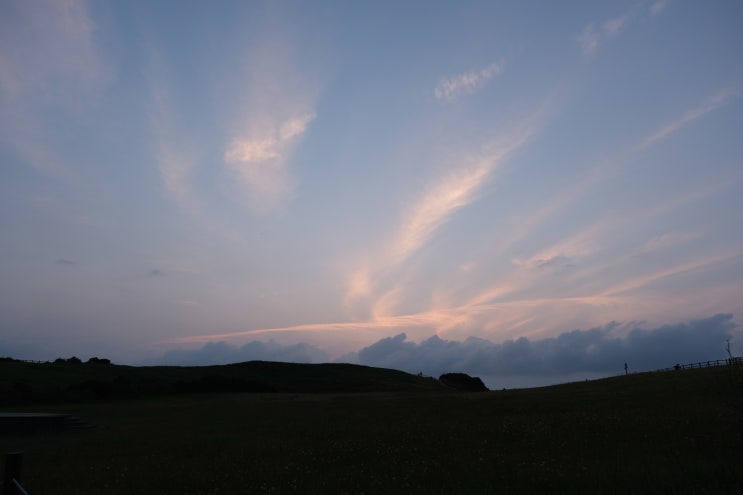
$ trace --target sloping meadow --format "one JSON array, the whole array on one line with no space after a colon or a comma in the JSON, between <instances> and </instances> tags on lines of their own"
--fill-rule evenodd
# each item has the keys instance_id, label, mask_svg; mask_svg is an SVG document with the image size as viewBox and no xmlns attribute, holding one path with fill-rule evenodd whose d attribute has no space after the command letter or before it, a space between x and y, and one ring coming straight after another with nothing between
<instances>
[{"instance_id":1,"label":"sloping meadow","mask_svg":"<svg viewBox=\"0 0 743 495\"><path fill-rule=\"evenodd\" d=\"M240 394L172 396L105 403L58 404L40 409L75 414L98 426L95 430L72 434L0 437L2 451L24 450L23 481L30 493L187 494L244 493L732 493L743 484L740 447L743 443L743 366L626 376L543 388L480 393Z\"/></svg>"}]
</instances>

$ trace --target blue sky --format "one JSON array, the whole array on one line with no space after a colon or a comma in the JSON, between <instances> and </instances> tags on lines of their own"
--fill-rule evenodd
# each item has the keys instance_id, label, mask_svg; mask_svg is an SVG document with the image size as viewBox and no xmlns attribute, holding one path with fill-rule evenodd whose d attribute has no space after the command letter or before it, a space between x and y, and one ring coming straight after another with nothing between
<instances>
[{"instance_id":1,"label":"blue sky","mask_svg":"<svg viewBox=\"0 0 743 495\"><path fill-rule=\"evenodd\" d=\"M743 283L743 97L743 7L739 2L661 0L614 2L303 2L2 2L0 18L0 351L17 357L106 356L120 362L153 362L174 352L200 352L205 362L216 344L235 351L252 342L255 353L305 349L307 360L360 359L380 342L431 343L431 336L452 343L548 342L574 330L604 329L622 341L633 333L704 323L696 335L711 346L699 360L725 356L724 339L736 349Z\"/></svg>"}]
</instances>

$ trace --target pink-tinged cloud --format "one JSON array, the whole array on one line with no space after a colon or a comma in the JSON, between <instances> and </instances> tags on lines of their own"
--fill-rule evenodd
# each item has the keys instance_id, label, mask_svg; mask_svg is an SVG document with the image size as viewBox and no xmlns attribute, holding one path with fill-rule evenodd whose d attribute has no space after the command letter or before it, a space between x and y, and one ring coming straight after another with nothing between
<instances>
[{"instance_id":1,"label":"pink-tinged cloud","mask_svg":"<svg viewBox=\"0 0 743 495\"><path fill-rule=\"evenodd\" d=\"M741 253L727 253L713 256L685 263L627 280L605 290L601 294L600 296L609 297L643 288L655 282L669 277L686 273L710 265L733 259L741 256Z\"/></svg>"},{"instance_id":2,"label":"pink-tinged cloud","mask_svg":"<svg viewBox=\"0 0 743 495\"><path fill-rule=\"evenodd\" d=\"M270 334L293 333L301 334L306 333L324 333L346 332L357 333L367 331L371 335L375 335L379 331L390 329L395 330L403 328L414 329L421 326L433 327L440 318L440 313L422 313L410 315L401 315L370 320L345 322L333 322L295 325L291 326L256 329L234 332L209 334L171 339L167 343L177 343L181 344L200 343L222 340L242 339L259 335Z\"/></svg>"},{"instance_id":3,"label":"pink-tinged cloud","mask_svg":"<svg viewBox=\"0 0 743 495\"><path fill-rule=\"evenodd\" d=\"M393 248L393 259L402 261L406 259L429 241L442 224L444 224L455 211L471 203L475 198L481 187L504 156L497 157L485 156L477 163L460 171L453 173L434 186L413 204L406 213Z\"/></svg>"},{"instance_id":4,"label":"pink-tinged cloud","mask_svg":"<svg viewBox=\"0 0 743 495\"><path fill-rule=\"evenodd\" d=\"M545 119L545 106L509 136L495 143L487 143L474 158L469 154L463 154L462 164L455 165L448 174L442 177L417 198L403 211L401 221L390 241L375 255L364 256L367 261L361 266L354 269L347 275L348 287L345 299L348 308L360 299L378 297L377 302L370 302L368 311L383 308L385 312L391 312L399 305L400 296L405 294L403 288L407 283L406 277L400 275L399 270L412 256L429 243L443 225L447 223L458 210L477 200L484 184L492 178L493 174L509 157L526 143ZM377 293L378 289L382 291L381 297ZM380 288L381 283L388 284Z\"/></svg>"},{"instance_id":5,"label":"pink-tinged cloud","mask_svg":"<svg viewBox=\"0 0 743 495\"><path fill-rule=\"evenodd\" d=\"M300 136L306 131L308 126L315 116L309 113L292 117L280 123L275 127L269 127L262 130L263 136L250 136L233 139L224 154L225 161L230 164L263 162L281 157L293 138Z\"/></svg>"},{"instance_id":6,"label":"pink-tinged cloud","mask_svg":"<svg viewBox=\"0 0 743 495\"><path fill-rule=\"evenodd\" d=\"M263 33L263 42L258 48L245 53L242 67L236 68L235 73L233 103L230 108L226 108L227 136L222 156L225 166L253 212L259 214L269 213L287 202L293 196L298 184L295 176L291 169L291 160L296 147L302 140L316 116L315 103L317 96L317 83L299 72L296 61L292 55L297 49L287 40L277 38L278 33ZM241 94L242 87L251 88Z\"/></svg>"},{"instance_id":7,"label":"pink-tinged cloud","mask_svg":"<svg viewBox=\"0 0 743 495\"><path fill-rule=\"evenodd\" d=\"M608 40L618 36L629 27L632 23L645 16L642 12L643 8L641 4L635 4L622 15L608 19L602 22L592 22L587 24L577 39L584 56L589 57L595 55L599 48ZM657 0L649 9L650 16L654 16L660 14L667 6L669 0Z\"/></svg>"},{"instance_id":8,"label":"pink-tinged cloud","mask_svg":"<svg viewBox=\"0 0 743 495\"><path fill-rule=\"evenodd\" d=\"M669 4L671 0L658 0L652 4L650 8L650 11L651 15L655 15L659 14L665 10Z\"/></svg>"},{"instance_id":9,"label":"pink-tinged cloud","mask_svg":"<svg viewBox=\"0 0 743 495\"><path fill-rule=\"evenodd\" d=\"M669 318L686 318L703 311L716 311L720 305L709 298L686 294L677 294L673 297L651 294L617 294L611 295L593 295L574 297L556 297L528 298L436 309L418 313L385 317L361 321L306 324L283 327L255 329L237 332L209 334L172 339L163 344L195 344L220 341L242 342L259 337L279 338L283 334L290 335L290 341L312 341L317 338L327 343L328 339L351 337L349 345L358 345L363 341L372 342L384 335L405 332L415 340L421 340L433 335L451 338L481 337L497 341L520 337L541 337L574 329L602 325L609 321L623 321L630 309L635 318L661 324ZM667 270L637 282L636 287L692 268L684 267L680 270ZM678 297L690 298L686 311L679 312ZM336 350L340 354L354 350L348 346Z\"/></svg>"},{"instance_id":10,"label":"pink-tinged cloud","mask_svg":"<svg viewBox=\"0 0 743 495\"><path fill-rule=\"evenodd\" d=\"M315 117L314 113L300 113L280 122L272 122L268 120L257 130L235 138L229 143L224 154L224 161L247 192L251 204L257 212L268 212L292 195L295 185L294 180L287 167L288 156L297 139L305 133L310 123Z\"/></svg>"},{"instance_id":11,"label":"pink-tinged cloud","mask_svg":"<svg viewBox=\"0 0 743 495\"><path fill-rule=\"evenodd\" d=\"M434 92L435 97L440 100L453 101L465 95L473 93L484 86L493 77L501 74L503 70L501 65L494 63L484 68L468 72L457 76L442 78Z\"/></svg>"},{"instance_id":12,"label":"pink-tinged cloud","mask_svg":"<svg viewBox=\"0 0 743 495\"><path fill-rule=\"evenodd\" d=\"M639 147L640 150L648 147L658 142L666 139L684 127L693 123L707 114L730 103L733 98L737 96L739 92L737 88L725 88L712 96L706 100L698 107L689 111L679 118L662 126L662 127L652 133L643 141Z\"/></svg>"},{"instance_id":13,"label":"pink-tinged cloud","mask_svg":"<svg viewBox=\"0 0 743 495\"><path fill-rule=\"evenodd\" d=\"M225 106L221 110L220 120L225 123L222 157L225 169L253 213L266 215L289 202L300 185L292 168L295 148L302 142L316 117L316 103L320 88L321 70L311 74L302 69L305 60L313 56L316 48L312 42L300 46L292 33L283 29L272 29L274 20L272 11L254 32L247 31L242 35L245 48L237 50L238 57L228 62L231 76L227 80L215 81L221 91L226 88Z\"/></svg>"}]
</instances>

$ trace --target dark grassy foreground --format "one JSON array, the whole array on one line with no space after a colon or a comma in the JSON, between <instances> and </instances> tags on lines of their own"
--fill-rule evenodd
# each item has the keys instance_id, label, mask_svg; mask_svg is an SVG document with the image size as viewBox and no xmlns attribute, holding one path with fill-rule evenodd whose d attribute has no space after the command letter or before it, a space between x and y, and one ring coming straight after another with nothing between
<instances>
[{"instance_id":1,"label":"dark grassy foreground","mask_svg":"<svg viewBox=\"0 0 743 495\"><path fill-rule=\"evenodd\" d=\"M273 394L185 395L110 402L42 405L33 410L72 413L100 426L94 431L46 436L0 437L1 451L24 450L23 483L32 495L49 494L374 493L742 493L743 489L743 366L628 376L552 387L473 394L455 393Z\"/></svg>"}]
</instances>

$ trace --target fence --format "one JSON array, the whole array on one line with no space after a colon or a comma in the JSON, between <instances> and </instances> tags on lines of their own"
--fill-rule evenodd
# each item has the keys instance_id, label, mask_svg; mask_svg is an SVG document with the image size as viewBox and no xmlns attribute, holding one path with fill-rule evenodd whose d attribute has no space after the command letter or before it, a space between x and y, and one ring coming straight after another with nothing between
<instances>
[{"instance_id":1,"label":"fence","mask_svg":"<svg viewBox=\"0 0 743 495\"><path fill-rule=\"evenodd\" d=\"M743 365L743 357L735 357L727 359L717 360L703 361L695 363L681 365L680 363L672 367L655 370L657 372L661 372L678 370L703 368L720 366L735 365Z\"/></svg>"},{"instance_id":2,"label":"fence","mask_svg":"<svg viewBox=\"0 0 743 495\"><path fill-rule=\"evenodd\" d=\"M18 359L7 357L1 357L0 361L5 361L18 362L30 364L50 364L53 362L49 361L31 360Z\"/></svg>"},{"instance_id":3,"label":"fence","mask_svg":"<svg viewBox=\"0 0 743 495\"><path fill-rule=\"evenodd\" d=\"M23 487L19 481L22 463L23 453L21 452L6 453L4 477L2 488L2 495L30 495Z\"/></svg>"}]
</instances>

